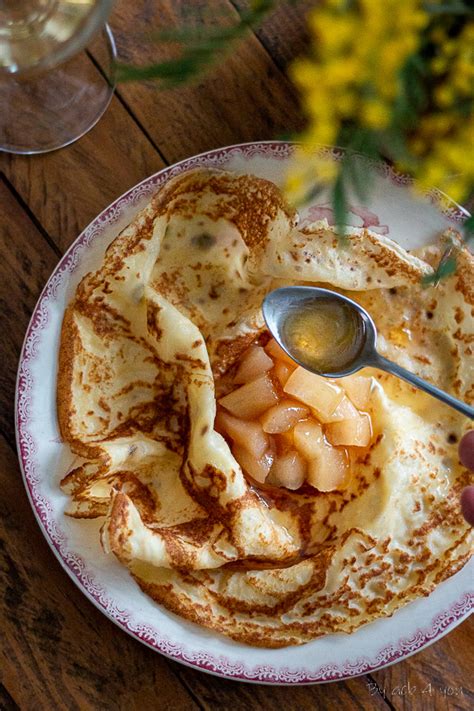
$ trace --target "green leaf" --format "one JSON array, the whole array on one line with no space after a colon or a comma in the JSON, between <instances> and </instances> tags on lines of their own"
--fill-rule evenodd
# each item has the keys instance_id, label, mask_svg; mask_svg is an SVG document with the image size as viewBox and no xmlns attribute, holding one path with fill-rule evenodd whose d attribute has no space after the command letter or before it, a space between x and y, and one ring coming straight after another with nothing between
<instances>
[{"instance_id":1,"label":"green leaf","mask_svg":"<svg viewBox=\"0 0 474 711\"><path fill-rule=\"evenodd\" d=\"M206 63L203 58L199 59L195 57L186 56L181 58L141 67L132 66L118 63L116 66L116 76L118 82L152 79L160 79L165 87L169 87L178 85L187 81L198 74Z\"/></svg>"},{"instance_id":2,"label":"green leaf","mask_svg":"<svg viewBox=\"0 0 474 711\"><path fill-rule=\"evenodd\" d=\"M474 215L471 215L464 221L463 226L464 237L466 241L468 241L474 238Z\"/></svg>"},{"instance_id":3,"label":"green leaf","mask_svg":"<svg viewBox=\"0 0 474 711\"><path fill-rule=\"evenodd\" d=\"M412 54L407 59L400 71L398 79L399 83L399 89L396 98L393 110L393 119L392 124L399 127L404 131L415 128L417 123L418 117L423 108L427 106L428 96L426 86L426 78L427 72L425 64L422 58L419 54Z\"/></svg>"},{"instance_id":4,"label":"green leaf","mask_svg":"<svg viewBox=\"0 0 474 711\"><path fill-rule=\"evenodd\" d=\"M372 172L368 170L358 155L348 151L343 160L344 165L343 169L348 188L352 188L355 195L360 202L366 203L373 181L373 176Z\"/></svg>"},{"instance_id":5,"label":"green leaf","mask_svg":"<svg viewBox=\"0 0 474 711\"><path fill-rule=\"evenodd\" d=\"M459 251L459 247L454 241L450 241L445 250L436 269L433 274L423 277L422 282L423 286L436 285L442 280L450 276L456 272L457 264L457 254ZM474 215L470 215L465 221L463 225L464 238L466 242L474 237Z\"/></svg>"},{"instance_id":6,"label":"green leaf","mask_svg":"<svg viewBox=\"0 0 474 711\"><path fill-rule=\"evenodd\" d=\"M338 137L338 144L342 145L350 150L361 153L370 158L377 158L379 155L377 146L378 142L378 132L372 129L352 124L343 126Z\"/></svg>"},{"instance_id":7,"label":"green leaf","mask_svg":"<svg viewBox=\"0 0 474 711\"><path fill-rule=\"evenodd\" d=\"M359 201L365 202L372 187L373 175L371 171L367 171L367 166L360 156L364 156L372 160L381 160L377 145L377 132L365 127L350 124L343 126L338 135L337 144L345 147L345 153L341 165L344 183L347 190L351 189Z\"/></svg>"},{"instance_id":8,"label":"green leaf","mask_svg":"<svg viewBox=\"0 0 474 711\"><path fill-rule=\"evenodd\" d=\"M341 243L347 243L347 237L345 228L347 224L347 218L348 212L346 194L344 183L344 169L341 163L341 168L334 182L332 193L332 204L334 215L336 231Z\"/></svg>"},{"instance_id":9,"label":"green leaf","mask_svg":"<svg viewBox=\"0 0 474 711\"><path fill-rule=\"evenodd\" d=\"M445 14L456 15L465 15L470 16L474 15L474 9L462 0L449 0L445 2L427 2L423 3L423 9L428 13L432 15L441 15Z\"/></svg>"},{"instance_id":10,"label":"green leaf","mask_svg":"<svg viewBox=\"0 0 474 711\"><path fill-rule=\"evenodd\" d=\"M271 0L252 0L250 4L251 12L255 13L264 12L272 8L276 3Z\"/></svg>"},{"instance_id":11,"label":"green leaf","mask_svg":"<svg viewBox=\"0 0 474 711\"><path fill-rule=\"evenodd\" d=\"M382 133L380 138L381 142L381 151L385 157L396 162L403 162L410 170L414 170L417 165L417 158L412 155L407 147L404 133L398 125L392 125Z\"/></svg>"},{"instance_id":12,"label":"green leaf","mask_svg":"<svg viewBox=\"0 0 474 711\"><path fill-rule=\"evenodd\" d=\"M317 197L324 191L326 186L316 182L311 186L310 186L301 199L296 202L298 203L293 206L297 208L305 205L311 202Z\"/></svg>"},{"instance_id":13,"label":"green leaf","mask_svg":"<svg viewBox=\"0 0 474 711\"><path fill-rule=\"evenodd\" d=\"M422 285L425 286L432 284L436 286L442 280L455 273L457 265L456 257L459 250L458 244L454 240L450 239L441 257L439 264L433 274L425 276L422 280Z\"/></svg>"},{"instance_id":14,"label":"green leaf","mask_svg":"<svg viewBox=\"0 0 474 711\"><path fill-rule=\"evenodd\" d=\"M422 284L425 288L432 285L436 286L442 280L450 276L456 272L457 263L456 256L452 255L445 260L442 259L436 270L432 274L423 276Z\"/></svg>"}]
</instances>

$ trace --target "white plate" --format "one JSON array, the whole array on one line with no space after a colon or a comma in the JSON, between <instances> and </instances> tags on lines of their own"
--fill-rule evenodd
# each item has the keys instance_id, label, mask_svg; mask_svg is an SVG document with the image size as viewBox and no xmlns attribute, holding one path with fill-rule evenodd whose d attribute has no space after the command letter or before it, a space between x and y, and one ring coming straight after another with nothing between
<instances>
[{"instance_id":1,"label":"white plate","mask_svg":"<svg viewBox=\"0 0 474 711\"><path fill-rule=\"evenodd\" d=\"M191 158L151 176L124 194L98 216L75 241L52 274L36 306L28 328L20 360L17 385L16 418L18 448L24 480L35 514L48 542L66 571L89 599L122 629L154 649L176 660L211 673L240 680L278 684L299 684L339 680L366 673L400 660L420 650L452 629L468 616L473 606L472 566L467 565L457 574L441 584L430 596L407 605L391 617L368 624L350 635L340 634L329 635L302 646L271 650L242 645L186 621L160 607L142 592L115 558L104 554L99 544L97 521L74 520L64 515L66 500L58 485L73 459L69 449L60 442L56 417L55 400L56 367L60 330L64 310L82 276L100 264L106 247L131 218L170 177L195 166L219 167L241 173L253 173L281 184L293 147L285 142L262 142L219 149ZM375 185L368 206L376 229L387 233L405 247L412 248L432 240L439 231L464 217L462 210L453 203L442 212L437 202L439 195L433 193L423 200L415 200L407 186L409 179L394 173L388 166L378 167L367 163L367 169L375 173ZM326 150L337 161L342 153L335 149ZM324 196L318 199L319 205L329 202ZM322 211L313 209L313 217Z\"/></svg>"}]
</instances>

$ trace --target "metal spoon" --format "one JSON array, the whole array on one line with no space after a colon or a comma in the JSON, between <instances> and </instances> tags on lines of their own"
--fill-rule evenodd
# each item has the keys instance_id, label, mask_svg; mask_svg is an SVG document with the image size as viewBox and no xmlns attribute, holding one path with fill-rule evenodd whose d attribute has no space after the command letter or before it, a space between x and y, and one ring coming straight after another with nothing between
<instances>
[{"instance_id":1,"label":"metal spoon","mask_svg":"<svg viewBox=\"0 0 474 711\"><path fill-rule=\"evenodd\" d=\"M277 341L290 357L307 370L326 377L337 378L352 374L365 367L375 367L398 377L435 397L469 418L474 420L474 408L447 393L379 354L376 349L377 331L374 323L367 311L354 301L336 292L317 287L293 286L276 289L265 297L262 305L263 315L268 328ZM342 368L329 369L322 373L312 362L302 360L297 355L285 332L285 325L287 319L303 309L318 309L318 301L322 299L327 303L329 299L350 306L357 316L357 332L355 336L359 341L353 351L356 355Z\"/></svg>"}]
</instances>

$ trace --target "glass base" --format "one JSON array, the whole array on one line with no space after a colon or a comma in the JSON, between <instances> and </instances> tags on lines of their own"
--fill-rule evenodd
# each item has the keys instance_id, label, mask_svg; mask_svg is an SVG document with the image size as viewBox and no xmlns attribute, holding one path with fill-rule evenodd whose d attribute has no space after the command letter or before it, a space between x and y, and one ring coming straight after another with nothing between
<instances>
[{"instance_id":1,"label":"glass base","mask_svg":"<svg viewBox=\"0 0 474 711\"><path fill-rule=\"evenodd\" d=\"M115 42L109 26L105 25L104 29L93 39L88 48L61 65L33 77L17 78L10 76L0 78L0 151L18 154L38 154L52 151L68 145L79 139L95 125L108 107L114 92L113 67L116 56ZM94 56L95 62L90 59L89 52Z\"/></svg>"}]
</instances>

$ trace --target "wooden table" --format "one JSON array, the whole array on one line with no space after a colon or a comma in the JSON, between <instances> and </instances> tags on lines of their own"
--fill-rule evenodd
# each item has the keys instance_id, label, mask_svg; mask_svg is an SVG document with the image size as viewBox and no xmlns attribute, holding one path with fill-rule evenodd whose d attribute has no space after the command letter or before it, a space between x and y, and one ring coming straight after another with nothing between
<instances>
[{"instance_id":1,"label":"wooden table","mask_svg":"<svg viewBox=\"0 0 474 711\"><path fill-rule=\"evenodd\" d=\"M165 166L193 154L233 143L284 136L300 128L302 123L295 92L284 73L285 65L307 46L302 5L280 8L259 31L241 42L218 66L192 86L160 92L152 83L121 85L104 117L92 131L75 144L57 152L37 157L1 156L0 204L1 208L0 271L1 364L0 371L0 496L1 618L0 709L141 709L342 709L474 709L472 618L433 646L396 665L367 676L328 685L292 688L249 685L218 679L169 661L133 640L110 622L83 596L60 567L39 530L26 497L17 462L12 412L18 356L28 320L41 289L63 252L95 215L129 187ZM157 0L121 1L111 18L121 57L135 62L166 56L162 47L149 51L140 33L152 27L177 26L188 2ZM199 23L234 22L246 3L241 0L192 3Z\"/></svg>"}]
</instances>

